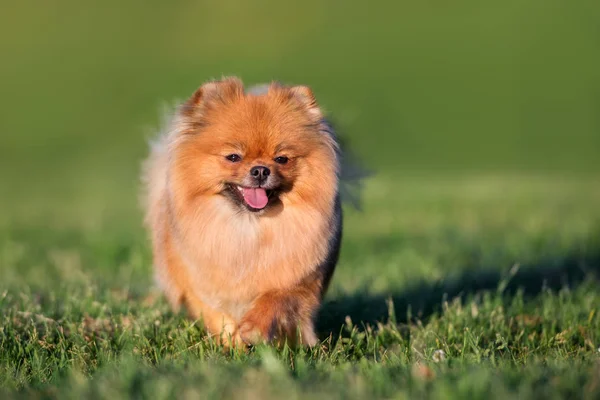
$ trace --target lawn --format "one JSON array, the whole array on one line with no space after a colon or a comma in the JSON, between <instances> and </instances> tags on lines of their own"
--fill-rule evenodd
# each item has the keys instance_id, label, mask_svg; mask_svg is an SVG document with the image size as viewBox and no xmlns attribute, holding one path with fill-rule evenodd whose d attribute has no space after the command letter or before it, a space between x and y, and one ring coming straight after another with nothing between
<instances>
[{"instance_id":1,"label":"lawn","mask_svg":"<svg viewBox=\"0 0 600 400\"><path fill-rule=\"evenodd\" d=\"M451 4L395 2L372 8L361 2L310 2L299 8L268 1L255 9L244 2L223 3L157 2L146 7L109 1L93 6L67 1L35 5L15 2L0 17L0 75L0 158L0 398L246 398L251 399L358 398L600 398L600 96L600 59L596 24L600 8L594 1L522 0L487 6L467 0ZM251 83L274 79L309 84L373 174L365 183L360 211L347 206L341 258L317 322L321 344L312 349L257 347L247 352L225 351L206 338L198 322L172 312L153 286L149 245L137 201L139 166L163 101L186 97L203 80L233 72Z\"/></svg>"},{"instance_id":2,"label":"lawn","mask_svg":"<svg viewBox=\"0 0 600 400\"><path fill-rule=\"evenodd\" d=\"M500 398L535 395L540 398L600 395L600 298L597 275L600 271L600 188L594 180L560 181L537 177L487 177L452 179L398 178L382 176L371 179L365 190L363 212L347 211L347 230L342 258L318 322L322 346L311 350L275 350L265 346L246 353L226 352L205 338L196 323L170 311L164 301L151 293L149 248L135 218L98 223L77 218L68 226L48 231L13 226L3 230L1 245L3 286L7 289L0 294L0 384L6 392L63 398L112 398L130 394L156 398L178 396L273 398L285 396L325 398L410 397L425 395L448 398Z\"/></svg>"}]
</instances>

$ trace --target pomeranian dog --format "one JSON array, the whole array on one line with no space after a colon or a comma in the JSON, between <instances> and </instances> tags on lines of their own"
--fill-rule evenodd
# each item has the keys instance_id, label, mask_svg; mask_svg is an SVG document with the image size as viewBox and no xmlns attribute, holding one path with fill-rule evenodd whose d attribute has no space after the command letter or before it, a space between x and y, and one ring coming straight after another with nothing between
<instances>
[{"instance_id":1,"label":"pomeranian dog","mask_svg":"<svg viewBox=\"0 0 600 400\"><path fill-rule=\"evenodd\" d=\"M338 260L342 230L342 212L339 193L340 155L337 140L309 88L305 86L284 86L277 83L246 90L239 79L232 77L204 84L176 111L167 129L153 146L144 167L146 223L152 239L154 266L158 283L174 309L184 306L192 318L201 320L207 331L225 345L245 345L272 340L314 346L318 341L314 326L315 317Z\"/></svg>"}]
</instances>

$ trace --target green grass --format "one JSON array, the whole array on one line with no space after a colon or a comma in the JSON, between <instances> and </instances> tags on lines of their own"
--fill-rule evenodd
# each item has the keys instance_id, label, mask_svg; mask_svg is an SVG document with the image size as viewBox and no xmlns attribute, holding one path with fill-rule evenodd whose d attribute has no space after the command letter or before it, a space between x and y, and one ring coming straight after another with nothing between
<instances>
[{"instance_id":1,"label":"green grass","mask_svg":"<svg viewBox=\"0 0 600 400\"><path fill-rule=\"evenodd\" d=\"M297 4L272 1L191 2L182 0L144 3L104 1L91 4L64 0L46 3L14 2L0 11L0 353L0 397L61 398L358 398L600 398L600 156L600 57L597 25L600 3L592 0L510 0L495 4L469 0L442 2L305 1ZM342 257L317 322L322 346L309 350L274 349L263 345L247 353L225 352L206 339L197 322L171 312L162 298L154 296L149 247L137 203L139 165L162 103L189 95L203 80L233 73L252 83L274 79L311 85L324 108L331 113L362 159L376 172L365 187L363 212L347 210Z\"/></svg>"},{"instance_id":2,"label":"green grass","mask_svg":"<svg viewBox=\"0 0 600 400\"><path fill-rule=\"evenodd\" d=\"M276 398L281 396L327 398L403 397L428 396L447 398L505 398L509 396L556 398L600 395L600 332L598 279L600 268L600 188L595 180L563 181L537 177L501 178L421 179L378 176L367 184L363 213L348 211L343 255L318 322L322 346L311 350L277 350L261 346L248 353L226 352L205 338L198 324L170 311L164 301L149 296L151 284L149 252L144 233L139 229L134 208L128 220L93 221L100 206L88 203L89 220L77 217L50 232L16 226L3 229L1 253L2 292L0 296L0 384L8 394L80 398L113 398L131 395L159 398L178 396Z\"/></svg>"}]
</instances>

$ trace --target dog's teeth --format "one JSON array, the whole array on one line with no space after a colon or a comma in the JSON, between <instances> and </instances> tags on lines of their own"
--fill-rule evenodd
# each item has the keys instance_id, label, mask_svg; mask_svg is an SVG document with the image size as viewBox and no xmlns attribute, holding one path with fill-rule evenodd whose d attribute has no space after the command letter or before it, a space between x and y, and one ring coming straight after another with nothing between
<instances>
[{"instance_id":1,"label":"dog's teeth","mask_svg":"<svg viewBox=\"0 0 600 400\"><path fill-rule=\"evenodd\" d=\"M243 192L243 188L239 186L237 186L237 189L241 192Z\"/></svg>"}]
</instances>

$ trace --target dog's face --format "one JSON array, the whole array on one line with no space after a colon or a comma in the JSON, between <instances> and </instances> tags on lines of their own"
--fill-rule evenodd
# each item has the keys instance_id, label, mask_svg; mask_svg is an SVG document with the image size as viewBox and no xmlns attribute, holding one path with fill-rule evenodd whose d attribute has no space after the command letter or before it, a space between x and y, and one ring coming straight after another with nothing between
<instances>
[{"instance_id":1,"label":"dog's face","mask_svg":"<svg viewBox=\"0 0 600 400\"><path fill-rule=\"evenodd\" d=\"M183 107L181 113L181 139L177 142L172 159L173 168L172 179L178 195L190 201L198 201L201 208L203 200L219 198L239 211L265 215L271 210L281 209L286 201L290 204L313 202L317 208L320 203L329 203L336 191L338 162L336 156L336 143L328 133L323 131L322 116L309 89L304 87L288 88L272 85L266 93L258 96L245 94L241 82L233 79L202 86Z\"/></svg>"}]
</instances>

